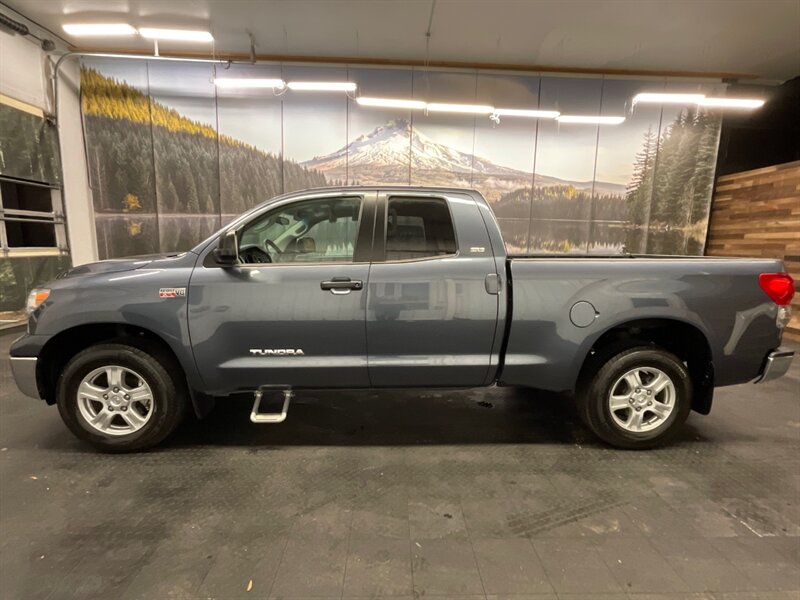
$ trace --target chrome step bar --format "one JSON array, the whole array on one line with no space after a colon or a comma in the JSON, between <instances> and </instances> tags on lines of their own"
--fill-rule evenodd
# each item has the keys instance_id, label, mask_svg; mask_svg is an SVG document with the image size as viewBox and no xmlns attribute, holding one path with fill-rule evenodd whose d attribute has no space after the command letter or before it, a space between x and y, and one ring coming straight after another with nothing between
<instances>
[{"instance_id":1,"label":"chrome step bar","mask_svg":"<svg viewBox=\"0 0 800 600\"><path fill-rule=\"evenodd\" d=\"M263 413L259 412L261 402L263 395L263 387L254 393L254 402L250 417L251 422L258 424L274 424L281 423L286 420L288 414L288 410L290 402L293 397L293 393L291 389L282 388L283 398L283 405L280 413Z\"/></svg>"}]
</instances>

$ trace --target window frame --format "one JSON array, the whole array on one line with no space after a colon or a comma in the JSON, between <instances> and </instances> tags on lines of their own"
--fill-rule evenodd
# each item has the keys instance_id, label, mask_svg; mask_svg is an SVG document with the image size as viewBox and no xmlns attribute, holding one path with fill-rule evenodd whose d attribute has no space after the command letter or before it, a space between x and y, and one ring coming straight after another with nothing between
<instances>
[{"instance_id":1,"label":"window frame","mask_svg":"<svg viewBox=\"0 0 800 600\"><path fill-rule=\"evenodd\" d=\"M456 223L448 197L444 195L397 190L378 193L378 202L377 213L380 217L375 227L375 234L373 240L373 261L385 264L398 264L457 258L460 256L460 247ZM389 201L393 198L435 200L443 202L447 210L453 230L456 251L453 253L415 258L386 260L386 246L388 231L388 217Z\"/></svg>"},{"instance_id":2,"label":"window frame","mask_svg":"<svg viewBox=\"0 0 800 600\"><path fill-rule=\"evenodd\" d=\"M49 190L50 197L51 211L35 211L24 209L18 209L6 208L3 203L2 187L0 185L0 256L7 258L22 258L48 256L60 256L69 254L69 250L66 229L66 221L63 209L61 188L53 185L8 177L0 176L0 182L21 186L44 188ZM34 223L52 225L54 229L55 246L9 246L6 222Z\"/></svg>"}]
</instances>

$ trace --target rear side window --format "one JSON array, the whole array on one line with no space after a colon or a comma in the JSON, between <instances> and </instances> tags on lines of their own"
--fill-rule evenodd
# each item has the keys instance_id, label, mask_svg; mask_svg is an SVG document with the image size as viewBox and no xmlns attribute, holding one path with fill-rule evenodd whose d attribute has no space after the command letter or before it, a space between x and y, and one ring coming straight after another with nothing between
<instances>
[{"instance_id":1,"label":"rear side window","mask_svg":"<svg viewBox=\"0 0 800 600\"><path fill-rule=\"evenodd\" d=\"M389 198L387 216L386 261L409 260L456 254L456 240L451 215L445 200L436 198Z\"/></svg>"}]
</instances>

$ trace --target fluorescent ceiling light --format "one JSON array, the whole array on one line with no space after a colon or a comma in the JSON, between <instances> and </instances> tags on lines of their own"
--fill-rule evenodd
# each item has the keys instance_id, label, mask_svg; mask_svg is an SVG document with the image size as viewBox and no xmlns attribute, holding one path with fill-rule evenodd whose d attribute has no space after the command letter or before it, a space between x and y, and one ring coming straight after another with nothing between
<instances>
[{"instance_id":1,"label":"fluorescent ceiling light","mask_svg":"<svg viewBox=\"0 0 800 600\"><path fill-rule=\"evenodd\" d=\"M765 100L761 99L731 98L704 98L698 103L702 106L709 107L730 108L753 109L760 108L765 104Z\"/></svg>"},{"instance_id":2,"label":"fluorescent ceiling light","mask_svg":"<svg viewBox=\"0 0 800 600\"><path fill-rule=\"evenodd\" d=\"M141 36L149 39L162 40L186 41L205 42L212 42L214 39L211 33L207 31L175 29L170 29L143 27L138 30Z\"/></svg>"},{"instance_id":3,"label":"fluorescent ceiling light","mask_svg":"<svg viewBox=\"0 0 800 600\"><path fill-rule=\"evenodd\" d=\"M556 118L558 122L569 123L598 124L604 124L613 125L622 123L626 120L624 116L592 116L570 115L562 115Z\"/></svg>"},{"instance_id":4,"label":"fluorescent ceiling light","mask_svg":"<svg viewBox=\"0 0 800 600\"><path fill-rule=\"evenodd\" d=\"M391 108L416 109L424 109L426 105L425 101L402 99L379 98L367 97L357 97L356 102L360 105L365 106Z\"/></svg>"},{"instance_id":5,"label":"fluorescent ceiling light","mask_svg":"<svg viewBox=\"0 0 800 600\"><path fill-rule=\"evenodd\" d=\"M88 23L84 24L77 23L73 24L67 24L63 25L63 30L68 34L76 36L120 36L135 35L137 32L135 28L128 24L124 23Z\"/></svg>"},{"instance_id":6,"label":"fluorescent ceiling light","mask_svg":"<svg viewBox=\"0 0 800 600\"><path fill-rule=\"evenodd\" d=\"M632 101L633 105L642 102L654 103L689 104L696 104L700 106L726 108L733 108L752 109L759 108L764 105L765 101L761 99L733 98L708 98L702 94L666 93L648 93L637 94Z\"/></svg>"},{"instance_id":7,"label":"fluorescent ceiling light","mask_svg":"<svg viewBox=\"0 0 800 600\"><path fill-rule=\"evenodd\" d=\"M293 82L289 82L287 85L289 89L299 91L355 91L357 88L357 84L353 82L304 82L297 81Z\"/></svg>"},{"instance_id":8,"label":"fluorescent ceiling light","mask_svg":"<svg viewBox=\"0 0 800 600\"><path fill-rule=\"evenodd\" d=\"M638 94L632 100L633 105L640 103L680 104L696 104L702 101L706 97L702 94L682 93L653 93L647 92Z\"/></svg>"},{"instance_id":9,"label":"fluorescent ceiling light","mask_svg":"<svg viewBox=\"0 0 800 600\"><path fill-rule=\"evenodd\" d=\"M557 111L540 110L518 109L511 109L495 108L494 114L502 116L514 116L534 118L554 119L556 118L561 114Z\"/></svg>"},{"instance_id":10,"label":"fluorescent ceiling light","mask_svg":"<svg viewBox=\"0 0 800 600\"><path fill-rule=\"evenodd\" d=\"M486 105L453 104L442 103L428 103L426 106L427 110L433 112L451 112L458 113L481 114L490 114L495 111L494 107Z\"/></svg>"},{"instance_id":11,"label":"fluorescent ceiling light","mask_svg":"<svg viewBox=\"0 0 800 600\"><path fill-rule=\"evenodd\" d=\"M285 82L280 79L246 78L215 78L214 83L217 87L226 88L274 88L281 89L285 86Z\"/></svg>"}]
</instances>

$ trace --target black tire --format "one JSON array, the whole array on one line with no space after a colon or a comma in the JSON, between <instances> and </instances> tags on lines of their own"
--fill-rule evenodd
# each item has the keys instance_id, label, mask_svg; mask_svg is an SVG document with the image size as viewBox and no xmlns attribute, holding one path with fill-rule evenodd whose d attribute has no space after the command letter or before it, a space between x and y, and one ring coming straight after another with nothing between
<instances>
[{"instance_id":1,"label":"black tire","mask_svg":"<svg viewBox=\"0 0 800 600\"><path fill-rule=\"evenodd\" d=\"M57 404L61 417L70 430L80 439L87 442L102 451L116 453L140 451L156 445L165 439L180 423L185 413L187 393L181 370L174 360L156 347L136 347L123 343L103 343L85 349L72 358L61 373L57 385ZM120 435L110 435L92 427L80 410L78 404L78 388L85 377L94 370L109 365L117 365L133 371L145 381L152 391L152 414L140 429L132 433Z\"/></svg>"},{"instance_id":2,"label":"black tire","mask_svg":"<svg viewBox=\"0 0 800 600\"><path fill-rule=\"evenodd\" d=\"M678 431L688 416L691 409L693 388L690 374L681 360L672 353L655 346L643 346L627 349L612 356L603 363L601 358L596 364L599 368L594 375L589 375L588 383L579 392L577 398L578 411L583 421L599 438L615 447L625 449L647 449L667 443ZM641 432L630 431L619 424L612 415L609 401L613 386L627 373L638 368L655 368L668 375L674 387L674 406L670 414L651 431ZM645 407L643 412L655 423L660 420ZM618 409L617 416L629 414L623 409Z\"/></svg>"}]
</instances>

